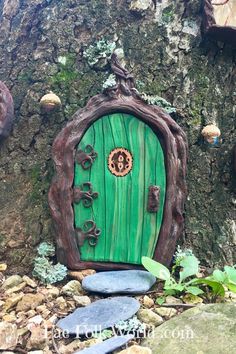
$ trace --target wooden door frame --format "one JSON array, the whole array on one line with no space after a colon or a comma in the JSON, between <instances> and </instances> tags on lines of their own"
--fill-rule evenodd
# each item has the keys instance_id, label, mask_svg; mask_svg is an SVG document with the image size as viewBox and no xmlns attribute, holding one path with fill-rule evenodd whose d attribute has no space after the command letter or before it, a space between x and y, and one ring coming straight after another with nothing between
<instances>
[{"instance_id":1,"label":"wooden door frame","mask_svg":"<svg viewBox=\"0 0 236 354\"><path fill-rule=\"evenodd\" d=\"M120 263L83 261L80 258L80 252L76 240L76 231L74 227L73 194L74 171L76 147L89 127L98 119L105 115L122 112L133 115L151 127L160 140L165 157L166 179L166 192L162 224L153 258L166 265L170 265L175 249L177 240L183 230L184 218L184 204L187 192L186 185L187 141L185 133L175 121L160 108L146 103L135 88L133 78L127 70L121 66L114 53L111 59L111 67L116 77L116 85L107 89L101 94L92 97L84 108L77 111L69 122L58 135L53 143L52 154L56 172L49 191L49 204L52 217L54 221L58 261L64 264L70 269L76 270L90 268L101 270L112 269L128 269L141 268L137 265Z\"/></svg>"}]
</instances>

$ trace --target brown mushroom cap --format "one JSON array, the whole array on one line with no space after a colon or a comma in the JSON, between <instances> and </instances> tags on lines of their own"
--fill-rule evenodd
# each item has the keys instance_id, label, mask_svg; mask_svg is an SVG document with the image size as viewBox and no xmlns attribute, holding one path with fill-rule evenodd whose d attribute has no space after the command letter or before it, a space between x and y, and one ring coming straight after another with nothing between
<instances>
[{"instance_id":1,"label":"brown mushroom cap","mask_svg":"<svg viewBox=\"0 0 236 354\"><path fill-rule=\"evenodd\" d=\"M55 94L52 92L51 92L47 94L42 97L40 101L40 105L43 106L49 104L54 106L58 106L61 105L61 101L59 97Z\"/></svg>"},{"instance_id":2,"label":"brown mushroom cap","mask_svg":"<svg viewBox=\"0 0 236 354\"><path fill-rule=\"evenodd\" d=\"M212 124L205 126L202 130L201 134L205 137L219 137L221 135L221 131L220 130L216 125Z\"/></svg>"}]
</instances>

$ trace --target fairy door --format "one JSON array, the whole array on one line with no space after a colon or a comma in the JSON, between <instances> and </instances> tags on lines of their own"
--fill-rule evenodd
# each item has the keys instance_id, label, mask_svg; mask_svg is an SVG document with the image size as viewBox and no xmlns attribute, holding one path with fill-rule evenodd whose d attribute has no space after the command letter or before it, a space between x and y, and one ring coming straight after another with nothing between
<instances>
[{"instance_id":1,"label":"fairy door","mask_svg":"<svg viewBox=\"0 0 236 354\"><path fill-rule=\"evenodd\" d=\"M76 235L82 261L113 262L136 264L141 264L142 255L153 257L154 252L162 222L164 204L165 200L166 176L163 150L157 136L149 126L134 116L122 113L116 113L109 115L103 116L90 126L82 138L77 148L76 156L74 186L74 208Z\"/></svg>"}]
</instances>

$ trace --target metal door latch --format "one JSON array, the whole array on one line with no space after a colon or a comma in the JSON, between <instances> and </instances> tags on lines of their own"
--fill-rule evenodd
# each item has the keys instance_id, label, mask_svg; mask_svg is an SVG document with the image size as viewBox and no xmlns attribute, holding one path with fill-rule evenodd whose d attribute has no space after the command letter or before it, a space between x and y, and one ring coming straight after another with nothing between
<instances>
[{"instance_id":1,"label":"metal door latch","mask_svg":"<svg viewBox=\"0 0 236 354\"><path fill-rule=\"evenodd\" d=\"M148 200L147 207L147 211L151 213L155 213L157 212L159 208L160 196L160 188L159 186L151 185L150 187L149 185Z\"/></svg>"},{"instance_id":2,"label":"metal door latch","mask_svg":"<svg viewBox=\"0 0 236 354\"><path fill-rule=\"evenodd\" d=\"M88 208L92 206L93 202L93 200L97 198L99 194L97 193L99 192L93 192L93 188L91 183L90 182L86 182L82 184L81 187L75 187L73 190L73 202L79 204L81 200L82 202L84 207Z\"/></svg>"},{"instance_id":3,"label":"metal door latch","mask_svg":"<svg viewBox=\"0 0 236 354\"><path fill-rule=\"evenodd\" d=\"M87 220L83 225L83 227L81 228L77 228L75 229L77 238L78 246L83 246L84 243L87 238L90 246L94 247L97 245L98 239L101 233L101 230L97 228L97 227L94 221L92 220Z\"/></svg>"}]
</instances>

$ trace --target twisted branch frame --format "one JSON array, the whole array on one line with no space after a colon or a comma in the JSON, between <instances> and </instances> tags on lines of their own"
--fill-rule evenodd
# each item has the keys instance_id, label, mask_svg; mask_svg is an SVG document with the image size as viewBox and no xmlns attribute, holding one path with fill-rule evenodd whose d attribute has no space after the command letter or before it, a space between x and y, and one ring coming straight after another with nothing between
<instances>
[{"instance_id":1,"label":"twisted branch frame","mask_svg":"<svg viewBox=\"0 0 236 354\"><path fill-rule=\"evenodd\" d=\"M120 64L114 53L111 60L111 67L116 77L116 85L107 89L101 94L92 97L84 108L77 111L69 122L58 135L53 143L52 154L56 172L49 191L49 204L52 217L54 221L58 261L66 265L70 269L83 269L90 268L103 270L110 269L126 269L139 268L140 266L122 263L82 261L77 243L74 225L73 194L74 170L76 148L87 129L98 119L105 115L120 112L131 114L150 126L161 142L164 151L167 183L163 219L162 224L153 258L164 264L169 265L172 259L178 238L182 232L184 223L184 204L187 192L186 185L187 141L185 133L172 118L159 107L146 104L135 88L133 76Z\"/></svg>"}]
</instances>

